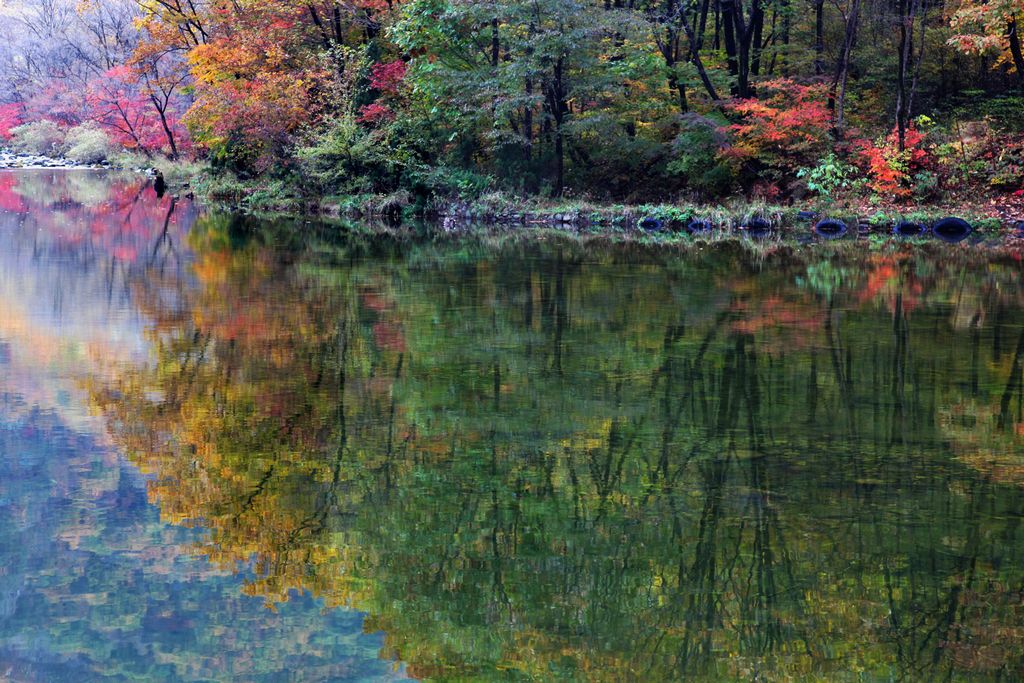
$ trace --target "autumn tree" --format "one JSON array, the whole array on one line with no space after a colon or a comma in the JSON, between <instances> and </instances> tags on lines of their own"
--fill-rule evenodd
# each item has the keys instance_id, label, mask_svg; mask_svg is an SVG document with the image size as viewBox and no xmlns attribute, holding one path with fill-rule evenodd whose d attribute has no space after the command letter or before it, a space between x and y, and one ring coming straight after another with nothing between
<instances>
[{"instance_id":1,"label":"autumn tree","mask_svg":"<svg viewBox=\"0 0 1024 683\"><path fill-rule=\"evenodd\" d=\"M953 13L951 24L956 34L949 40L956 48L969 52L995 51L999 56L998 64L1004 61L1012 65L1019 83L1024 84L1024 59L1018 27L1018 19L1024 15L1024 4L1017 0L999 0L995 2L978 2L974 0L963 0Z\"/></svg>"}]
</instances>

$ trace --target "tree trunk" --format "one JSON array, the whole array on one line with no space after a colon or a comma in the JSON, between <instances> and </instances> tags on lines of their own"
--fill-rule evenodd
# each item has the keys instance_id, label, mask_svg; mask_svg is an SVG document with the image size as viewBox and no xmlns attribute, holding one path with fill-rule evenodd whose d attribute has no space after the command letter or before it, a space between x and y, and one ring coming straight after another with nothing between
<instances>
[{"instance_id":1,"label":"tree trunk","mask_svg":"<svg viewBox=\"0 0 1024 683\"><path fill-rule=\"evenodd\" d=\"M923 5L920 9L920 27L918 32L920 36L920 48L918 49L913 68L914 71L907 105L908 112L912 115L913 111L913 106L918 86L921 69L923 63L926 45L927 29L927 7Z\"/></svg>"},{"instance_id":2,"label":"tree trunk","mask_svg":"<svg viewBox=\"0 0 1024 683\"><path fill-rule=\"evenodd\" d=\"M749 78L751 74L752 59L760 50L760 45L754 45L754 37L763 26L764 13L759 0L752 0L749 24L745 19L741 0L722 0L722 19L725 31L725 41L727 57L730 72L737 80L733 92L737 97L746 98L752 96Z\"/></svg>"},{"instance_id":3,"label":"tree trunk","mask_svg":"<svg viewBox=\"0 0 1024 683\"><path fill-rule=\"evenodd\" d=\"M835 76L833 80L830 102L834 114L833 125L834 135L841 139L845 123L845 100L847 89L850 63L859 25L859 13L861 0L853 0L846 22L844 45L838 62Z\"/></svg>"},{"instance_id":4,"label":"tree trunk","mask_svg":"<svg viewBox=\"0 0 1024 683\"><path fill-rule=\"evenodd\" d=\"M659 39L658 43L668 74L667 78L670 91L676 93L680 113L685 113L689 111L685 83L680 79L677 69L679 58L679 28L677 22L686 22L685 8L677 8L675 0L666 0L665 9L667 20L663 42Z\"/></svg>"},{"instance_id":5,"label":"tree trunk","mask_svg":"<svg viewBox=\"0 0 1024 683\"><path fill-rule=\"evenodd\" d=\"M499 63L500 53L499 26L498 18L496 17L491 20L491 67L497 67Z\"/></svg>"},{"instance_id":6,"label":"tree trunk","mask_svg":"<svg viewBox=\"0 0 1024 683\"><path fill-rule=\"evenodd\" d=\"M177 159L179 154L174 135L170 127L166 117L166 102L162 107L160 102L155 96L151 96L151 101L158 112L161 123L162 129L168 141L171 153L169 158L173 160Z\"/></svg>"},{"instance_id":7,"label":"tree trunk","mask_svg":"<svg viewBox=\"0 0 1024 683\"><path fill-rule=\"evenodd\" d=\"M532 158L533 132L533 107L531 102L533 94L533 82L532 78L528 76L525 80L524 89L528 100L524 110L524 123L525 159L528 165Z\"/></svg>"},{"instance_id":8,"label":"tree trunk","mask_svg":"<svg viewBox=\"0 0 1024 683\"><path fill-rule=\"evenodd\" d=\"M555 184L553 190L554 196L559 197L564 194L565 166L564 139L564 122L566 110L564 82L564 58L560 55L555 64L552 86L549 97L555 126L554 133L555 159Z\"/></svg>"},{"instance_id":9,"label":"tree trunk","mask_svg":"<svg viewBox=\"0 0 1024 683\"><path fill-rule=\"evenodd\" d=\"M825 73L824 50L824 0L816 0L815 5L815 60L814 65L816 74L821 75Z\"/></svg>"},{"instance_id":10,"label":"tree trunk","mask_svg":"<svg viewBox=\"0 0 1024 683\"><path fill-rule=\"evenodd\" d=\"M680 113L687 113L689 110L685 83L679 77L675 70L675 64L671 64L665 63L669 71L668 80L669 88L677 94L677 99Z\"/></svg>"},{"instance_id":11,"label":"tree trunk","mask_svg":"<svg viewBox=\"0 0 1024 683\"><path fill-rule=\"evenodd\" d=\"M901 152L906 149L906 132L908 123L907 94L907 89L906 85L908 64L910 57L910 49L913 39L913 30L914 12L916 8L916 0L915 0L908 13L907 0L899 0L899 28L898 61L896 111L896 123L898 138L898 147Z\"/></svg>"},{"instance_id":12,"label":"tree trunk","mask_svg":"<svg viewBox=\"0 0 1024 683\"><path fill-rule=\"evenodd\" d=\"M749 71L751 75L758 76L761 70L761 56L763 44L764 11L757 8L751 19L751 25L749 29L751 33L750 46L751 56L750 67Z\"/></svg>"},{"instance_id":13,"label":"tree trunk","mask_svg":"<svg viewBox=\"0 0 1024 683\"><path fill-rule=\"evenodd\" d=\"M1022 53L1021 43L1017 27L1016 17L1008 23L1007 30L1007 37L1017 77L1018 84L1024 86L1024 53Z\"/></svg>"},{"instance_id":14,"label":"tree trunk","mask_svg":"<svg viewBox=\"0 0 1024 683\"><path fill-rule=\"evenodd\" d=\"M707 73L706 69L700 56L700 48L702 39L695 36L694 31L691 25L686 19L685 15L681 15L681 20L682 26L690 46L690 52L689 59L696 66L700 78L708 94L713 101L718 101L720 98ZM705 13L707 9L707 4L705 1L704 9Z\"/></svg>"},{"instance_id":15,"label":"tree trunk","mask_svg":"<svg viewBox=\"0 0 1024 683\"><path fill-rule=\"evenodd\" d=\"M707 19L709 12L710 0L703 0L700 10L696 34L696 42L691 41L692 48L694 52L698 52L703 46L704 37L706 32Z\"/></svg>"},{"instance_id":16,"label":"tree trunk","mask_svg":"<svg viewBox=\"0 0 1024 683\"><path fill-rule=\"evenodd\" d=\"M736 13L735 0L723 0L720 4L722 21L724 32L724 41L729 73L737 80L737 84L732 87L732 94L743 97L740 81L739 57L737 44L735 12Z\"/></svg>"}]
</instances>

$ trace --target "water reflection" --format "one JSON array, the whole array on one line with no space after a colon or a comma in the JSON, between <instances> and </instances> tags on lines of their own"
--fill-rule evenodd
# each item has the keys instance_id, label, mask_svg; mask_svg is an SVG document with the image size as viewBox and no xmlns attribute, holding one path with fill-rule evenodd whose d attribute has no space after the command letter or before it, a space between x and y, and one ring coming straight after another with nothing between
<instances>
[{"instance_id":1,"label":"water reflection","mask_svg":"<svg viewBox=\"0 0 1024 683\"><path fill-rule=\"evenodd\" d=\"M1024 547L1017 538L1021 517L1024 326L1018 265L968 262L961 251L939 259L905 251L865 252L816 262L780 259L761 265L734 249L658 262L628 251L546 242L451 247L345 239L301 253L272 248L274 228L208 216L191 232L195 283L170 307L160 293L179 284L151 270L132 282L133 298L148 321L154 365L123 365L92 379L90 393L132 463L151 478L148 493L166 521L207 530L194 549L225 569L254 562L245 592L279 604L296 590L369 613L366 627L386 633L385 657L405 661L414 677L461 679L671 680L685 678L1017 678L1024 674Z\"/></svg>"},{"instance_id":2,"label":"water reflection","mask_svg":"<svg viewBox=\"0 0 1024 683\"><path fill-rule=\"evenodd\" d=\"M0 521L0 679L13 681L174 680L280 680L383 679L404 677L398 667L379 658L382 638L363 627L364 615L346 609L324 613L322 601L292 592L290 602L270 612L261 600L241 594L241 579L188 552L203 536L202 531L166 525L147 500L145 479L118 452L108 436L104 419L89 409L89 384L98 377L114 377L150 362L149 320L139 309L132 290L140 279L163 278L168 288L146 288L169 311L186 301L180 294L196 285L185 237L199 213L185 201L159 200L139 177L36 171L0 174Z\"/></svg>"},{"instance_id":3,"label":"water reflection","mask_svg":"<svg viewBox=\"0 0 1024 683\"><path fill-rule=\"evenodd\" d=\"M1018 262L984 261L960 249L929 256L897 246L816 259L775 257L764 263L730 247L689 258L553 240L452 244L361 238L357 229L265 224L197 212L130 183L63 201L60 177L37 189L18 175L16 196L0 189L0 275L6 307L0 328L0 511L17 522L1 530L0 665L18 680L115 677L325 680L411 676L454 680L1015 679L1024 676L1024 551L1018 531L1024 507L1024 310ZM147 217L125 230L127 214Z\"/></svg>"}]
</instances>

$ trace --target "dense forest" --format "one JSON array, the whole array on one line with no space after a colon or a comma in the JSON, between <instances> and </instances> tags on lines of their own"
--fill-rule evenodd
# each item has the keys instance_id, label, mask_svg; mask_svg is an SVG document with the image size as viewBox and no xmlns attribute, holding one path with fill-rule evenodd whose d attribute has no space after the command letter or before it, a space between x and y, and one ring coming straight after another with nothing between
<instances>
[{"instance_id":1,"label":"dense forest","mask_svg":"<svg viewBox=\"0 0 1024 683\"><path fill-rule=\"evenodd\" d=\"M209 0L14 0L0 6L0 143L16 151L96 161L127 152L154 160L198 161L223 183L245 182L278 191L332 196L401 193L405 202L442 197L475 198L490 192L621 201L711 201L736 194L778 202L788 199L854 197L873 203L1019 198L1024 171L1024 55L1018 29L1023 0L311 0L213 2Z\"/></svg>"}]
</instances>

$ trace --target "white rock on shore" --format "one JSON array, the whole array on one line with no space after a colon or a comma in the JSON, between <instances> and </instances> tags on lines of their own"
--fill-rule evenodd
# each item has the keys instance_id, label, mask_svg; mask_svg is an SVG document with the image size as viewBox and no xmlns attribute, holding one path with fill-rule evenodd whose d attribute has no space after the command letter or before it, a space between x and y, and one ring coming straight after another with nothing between
<instances>
[{"instance_id":1,"label":"white rock on shore","mask_svg":"<svg viewBox=\"0 0 1024 683\"><path fill-rule=\"evenodd\" d=\"M2 148L0 152L0 169L103 169L112 168L108 161L97 164L83 164L70 159L49 157L48 156L16 153Z\"/></svg>"}]
</instances>

